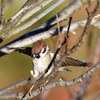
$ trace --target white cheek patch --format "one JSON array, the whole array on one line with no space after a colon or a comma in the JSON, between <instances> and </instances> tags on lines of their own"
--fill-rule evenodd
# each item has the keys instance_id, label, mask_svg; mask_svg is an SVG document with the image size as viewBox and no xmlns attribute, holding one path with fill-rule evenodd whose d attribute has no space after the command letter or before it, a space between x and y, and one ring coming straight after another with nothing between
<instances>
[{"instance_id":1,"label":"white cheek patch","mask_svg":"<svg viewBox=\"0 0 100 100\"><path fill-rule=\"evenodd\" d=\"M44 57L48 52L50 48L47 46L46 49L45 53L43 53L44 49L45 48L42 49L40 53L40 57Z\"/></svg>"},{"instance_id":2,"label":"white cheek patch","mask_svg":"<svg viewBox=\"0 0 100 100\"><path fill-rule=\"evenodd\" d=\"M32 56L32 59L36 58L35 57L34 53Z\"/></svg>"}]
</instances>

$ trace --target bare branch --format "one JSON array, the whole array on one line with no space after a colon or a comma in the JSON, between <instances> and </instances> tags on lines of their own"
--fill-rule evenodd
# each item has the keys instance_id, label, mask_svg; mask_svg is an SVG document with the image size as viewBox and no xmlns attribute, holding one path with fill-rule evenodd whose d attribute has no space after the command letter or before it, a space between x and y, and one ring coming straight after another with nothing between
<instances>
[{"instance_id":1,"label":"bare branch","mask_svg":"<svg viewBox=\"0 0 100 100\"><path fill-rule=\"evenodd\" d=\"M1 8L1 15L0 13L1 19L1 24L4 24L5 22L4 16L5 12L5 0L0 0L2 1L1 4L2 5Z\"/></svg>"},{"instance_id":2,"label":"bare branch","mask_svg":"<svg viewBox=\"0 0 100 100\"><path fill-rule=\"evenodd\" d=\"M1 90L0 91L0 95L1 95L7 92L8 91L10 91L24 85L28 83L30 83L35 84L33 85L44 83L42 82L46 80L40 81L42 80L35 81L40 78L41 76L39 77L37 77L37 79L33 79L29 78L20 82L17 83L8 87ZM65 42L66 41L64 41L61 46L61 47L58 48L52 60L48 66L48 68L51 67L52 64L56 57L56 56L61 48ZM48 69L46 69L46 71L47 73ZM44 72L42 76L44 75L45 73L45 72Z\"/></svg>"},{"instance_id":3,"label":"bare branch","mask_svg":"<svg viewBox=\"0 0 100 100\"><path fill-rule=\"evenodd\" d=\"M61 38L60 27L59 25L58 14L56 14L56 17L58 29L59 41L60 46L61 44Z\"/></svg>"},{"instance_id":4,"label":"bare branch","mask_svg":"<svg viewBox=\"0 0 100 100\"><path fill-rule=\"evenodd\" d=\"M82 45L86 38L89 33L90 24L92 20L92 19L94 16L100 5L100 2L97 2L97 5L92 14L91 12L91 8L89 7L89 10L86 9L88 16L87 22L84 30L81 36L81 37L76 45L75 45L69 50L68 55L69 55L74 52ZM91 3L89 1L89 6L90 6Z\"/></svg>"},{"instance_id":5,"label":"bare branch","mask_svg":"<svg viewBox=\"0 0 100 100\"><path fill-rule=\"evenodd\" d=\"M30 78L27 79L22 81L21 81L12 85L7 87L0 90L0 95L1 95L8 92L9 91L10 91L19 87L26 85L28 82L29 84Z\"/></svg>"},{"instance_id":6,"label":"bare branch","mask_svg":"<svg viewBox=\"0 0 100 100\"><path fill-rule=\"evenodd\" d=\"M93 77L89 78L81 85L81 92L79 92L77 98L82 98L86 92L87 88L91 82L93 78ZM100 50L100 45L99 47L100 39L100 34L99 32L98 37L97 43L95 51L94 59L93 63L96 64L98 61L99 63ZM97 75L96 73L95 75Z\"/></svg>"},{"instance_id":7,"label":"bare branch","mask_svg":"<svg viewBox=\"0 0 100 100\"><path fill-rule=\"evenodd\" d=\"M30 21L24 24L25 24L18 28L8 33L8 32L5 33L5 31L4 31L6 29L2 30L0 37L4 40L12 36L12 35L14 35L19 32L29 27L45 16L46 15L51 11L56 8L55 7L59 6L64 0L59 0L44 11L42 13L35 17L36 17L30 20ZM20 15L22 15L23 13L25 14L28 9L25 8L25 11L24 12L21 12L21 14ZM32 7L33 7L33 4ZM20 20L20 19L18 21ZM16 24L18 23L18 22ZM30 6L29 6L30 7ZM30 8L29 9L30 9ZM18 15L17 15L18 16ZM21 17L22 18L22 17Z\"/></svg>"},{"instance_id":8,"label":"bare branch","mask_svg":"<svg viewBox=\"0 0 100 100\"><path fill-rule=\"evenodd\" d=\"M100 30L99 32L97 42L95 52L94 59L93 63L94 62L95 65L99 60L100 54L100 45L99 47L100 43Z\"/></svg>"},{"instance_id":9,"label":"bare branch","mask_svg":"<svg viewBox=\"0 0 100 100\"><path fill-rule=\"evenodd\" d=\"M38 0L39 2L38 6L30 8L30 9L29 8L28 3L29 5L30 0L27 0L26 2L19 11L18 13L8 20L9 23L9 21L13 23L12 21L17 17L23 12L27 9L28 9L30 10L27 11L27 13L25 13L21 20L15 25L18 25L30 17L41 9L48 4L54 0L42 0L40 1ZM3 27L0 27L0 31L1 29ZM38 3L37 1L35 4ZM33 3L33 5L34 5L34 4Z\"/></svg>"},{"instance_id":10,"label":"bare branch","mask_svg":"<svg viewBox=\"0 0 100 100\"><path fill-rule=\"evenodd\" d=\"M17 18L21 13L26 12L26 8L28 10L30 10L34 5L35 7L38 2L38 1L32 3L31 5L29 4L30 0L27 0L20 10L11 18L7 21L10 22L11 22Z\"/></svg>"},{"instance_id":11,"label":"bare branch","mask_svg":"<svg viewBox=\"0 0 100 100\"><path fill-rule=\"evenodd\" d=\"M71 6L66 7L60 14L59 12L60 19L59 17L59 21L61 21L67 18L65 17L69 17L67 16L69 15L76 10L80 8L83 4L87 3L87 1L75 0L71 3ZM39 20L36 20L42 18L45 14L44 12L40 14L39 15L28 22L20 27L19 27L16 29L11 31L10 33L6 32L7 33L9 34L5 36L5 35L1 35L0 37L3 39L9 38L11 36L19 32L20 32L25 29L29 27L33 24ZM51 8L49 6L48 11L46 9L46 13L49 11L50 12L53 7L56 8L54 6ZM63 0L59 1L61 0L56 1L59 2L57 1L61 2L65 1ZM53 25L57 22L54 22L50 25ZM4 32L2 32L2 34L6 33ZM45 24L47 25L46 22ZM91 0L93 1L95 0ZM56 4L57 4L57 3L56 2ZM58 5L59 5L59 4L58 3ZM76 6L73 6L74 5ZM71 7L72 7L72 8L71 9ZM21 18L22 18L22 17L21 16ZM39 26L39 28L40 28L40 27ZM49 8L50 8L50 9L49 9Z\"/></svg>"},{"instance_id":12,"label":"bare branch","mask_svg":"<svg viewBox=\"0 0 100 100\"><path fill-rule=\"evenodd\" d=\"M55 60L58 53L64 44L66 43L66 37L64 39L63 43L59 44L58 49L56 51L49 65L48 65L48 68L43 72L43 74L41 78L38 78L38 81L37 82L34 82L34 79L30 81L32 82L32 84L40 84L40 83L43 83L49 80L50 78L54 77L55 74L56 74L56 73L60 67L63 67L61 66L61 63L64 59L66 59L66 57L67 55L66 55L66 50L65 52L58 62L56 66L54 66L54 68L52 70L49 74L47 74L48 73L48 71L52 65L55 59ZM71 19L69 20L69 24L68 25L67 35L69 33L70 25L71 25ZM46 76L45 75L46 75ZM44 76L45 76L45 77ZM37 79L36 80L37 80Z\"/></svg>"},{"instance_id":13,"label":"bare branch","mask_svg":"<svg viewBox=\"0 0 100 100\"><path fill-rule=\"evenodd\" d=\"M79 83L83 82L84 79L91 77L94 72L96 72L96 69L97 71L100 67L100 62L98 63L88 70L83 74L77 78L74 79L69 81L65 81L61 79L55 82L51 83L50 83L46 85L45 86L42 92L40 89L40 88L35 89L37 90L32 91L31 96L27 96L27 100L28 99L32 98L38 95L43 92L55 87L60 86L71 86L76 84ZM22 99L24 95L23 93L7 93L2 95L1 94L0 99L3 99L7 98L7 99L11 98L15 98ZM24 99L26 99L25 97Z\"/></svg>"},{"instance_id":14,"label":"bare branch","mask_svg":"<svg viewBox=\"0 0 100 100\"><path fill-rule=\"evenodd\" d=\"M5 27L1 30L0 37L1 38L3 39L1 40L5 40L12 28L13 29L14 28L24 15L25 13L29 11L33 6L34 8L34 3L31 4L31 5L24 7L22 7L22 11L21 9L14 17L11 17L13 18L9 20ZM11 33L10 32L10 34L11 34Z\"/></svg>"},{"instance_id":15,"label":"bare branch","mask_svg":"<svg viewBox=\"0 0 100 100\"><path fill-rule=\"evenodd\" d=\"M68 44L69 32L72 19L72 17L70 17L69 23L67 31L65 35L66 40L65 49L66 54L67 54L68 48Z\"/></svg>"},{"instance_id":16,"label":"bare branch","mask_svg":"<svg viewBox=\"0 0 100 100\"><path fill-rule=\"evenodd\" d=\"M33 15L44 7L53 1L54 0L43 0L38 4L39 5L33 8L25 14L21 20L19 21L17 25L18 25Z\"/></svg>"},{"instance_id":17,"label":"bare branch","mask_svg":"<svg viewBox=\"0 0 100 100\"><path fill-rule=\"evenodd\" d=\"M2 56L9 53L13 52L15 50L8 50L7 47L13 48L11 47L15 48L13 47L17 48L15 47L22 47L23 45L23 47L31 44L37 41L38 40L45 39L50 37L54 35L56 35L58 34L54 32L56 32L56 29L51 29L53 30L49 30L45 32L40 32L42 33L38 34L28 37L24 39L24 36L8 44L3 47L0 48L0 56ZM73 23L71 23L71 26L69 31L72 33L74 32L74 30L81 26L82 26L82 27L86 25L87 19L84 19ZM99 14L93 18L91 22L91 26L92 25L100 29L100 14ZM68 25L65 26L60 28L63 30L61 30L61 34L65 33L66 32L68 31L66 30L68 27Z\"/></svg>"},{"instance_id":18,"label":"bare branch","mask_svg":"<svg viewBox=\"0 0 100 100\"><path fill-rule=\"evenodd\" d=\"M17 87L17 88L23 85L24 85L29 82L31 83L34 85L40 84L43 83L48 80L48 78L51 78L53 74L54 75L56 73L59 67L56 68L56 67L53 68L54 70L50 72L50 75L46 73L48 73L48 71L52 65L55 59L56 59L56 57L61 48L65 43L66 42L66 38L64 40L62 44L59 44L59 46L58 49L56 51L51 61L46 70L44 71L43 74L40 74L38 77L35 78L34 77L32 77L28 79L15 84L1 90L0 92L0 95ZM69 32L70 25L71 21L69 22L69 27L67 32ZM45 74L47 74L47 76L41 79L41 77L43 77ZM63 60L65 57L63 57ZM67 33L68 34L68 33ZM65 56L65 55L64 55ZM58 64L57 65L58 65Z\"/></svg>"},{"instance_id":19,"label":"bare branch","mask_svg":"<svg viewBox=\"0 0 100 100\"><path fill-rule=\"evenodd\" d=\"M74 0L74 1L60 12L58 13L59 17L59 22L60 22L67 19L68 15L69 16L80 8L83 7L81 6L85 4L89 1L85 0ZM54 17L52 18L46 22L44 23L40 26L32 30L33 32L37 30L39 31L39 29L44 29L45 30L49 29L56 24L56 23L55 19L54 21L51 20L56 18ZM50 23L51 24L47 25L48 21ZM92 0L90 1L94 1L96 0Z\"/></svg>"},{"instance_id":20,"label":"bare branch","mask_svg":"<svg viewBox=\"0 0 100 100\"><path fill-rule=\"evenodd\" d=\"M70 81L63 81L62 79L56 82L48 84L49 85L46 85L43 91L40 90L40 88L34 91L33 90L31 97L30 95L23 99L27 99L32 98L37 95L44 91L45 91L51 88L58 86L70 86L81 82L85 79L91 76L91 73L92 75L94 71L95 72L99 67L100 69L100 62L87 71L82 75L79 77ZM9 92L6 96L6 94L3 93L5 93L11 90L19 87L24 85L28 83L31 83L35 85L40 84L53 77L56 73L58 69L58 68L62 67L59 65L61 65L61 61L63 61L64 60L66 56L66 51L63 56L61 58L57 64L54 68L52 72L49 74L51 75L49 75L43 79L43 77L41 80L41 76L38 80L34 79L32 80L29 78L27 79L17 83L1 90L0 89L0 94L3 94L3 95L0 96L0 98L7 98L8 95L8 99L9 97ZM88 12L89 15L87 23L85 29L83 33L88 33L88 28L89 30L88 26L90 25L90 22L93 16L91 18L91 14L92 13ZM12 92L12 94L10 94L12 97L9 98L14 98L22 99L24 95L25 94L19 93L14 93L14 96ZM62 46L65 42L65 39L64 42L62 44L57 50L49 66L48 65L48 69L52 64L52 63L55 59L57 54ZM0 49L1 51L1 52L6 53L2 51L4 50L7 50L7 52L11 52L14 50L11 50L11 51L6 48L7 47L11 46L12 47L13 47L11 43L10 45L7 46L7 45ZM54 35L55 35L55 34L51 32L51 33L48 37ZM32 43L36 40L33 41L31 36L31 40L28 41ZM25 44L24 46L28 44L26 40L30 38L28 38L25 40ZM42 39L47 38L47 32L46 34L45 32L46 37L42 37ZM40 35L40 34L38 34L39 36L38 40L39 39L41 38ZM16 47L16 45L18 46L18 44L15 44L17 45L12 44ZM65 32L64 28L63 31L64 32ZM54 28L53 31L55 31ZM46 72L48 70L47 68ZM44 72L43 76L45 74ZM44 33L40 33L42 34ZM21 42L23 42L22 40ZM18 43L17 41L16 43ZM4 97L5 95L6 97ZM83 39L83 36L82 37Z\"/></svg>"},{"instance_id":21,"label":"bare branch","mask_svg":"<svg viewBox=\"0 0 100 100\"><path fill-rule=\"evenodd\" d=\"M68 81L59 80L58 82L51 83L46 86L45 87L43 91L45 91L49 89L57 86L69 86L76 85L74 84L80 83L85 79L91 76L94 72L100 68L100 62L98 63L91 68L82 75L75 79ZM34 94L36 93L32 92L32 96L34 96ZM51 86L52 84L52 87ZM37 88L37 90L38 90L38 89ZM40 92L40 91L39 90L39 92Z\"/></svg>"},{"instance_id":22,"label":"bare branch","mask_svg":"<svg viewBox=\"0 0 100 100\"><path fill-rule=\"evenodd\" d=\"M75 99L81 99L84 95L88 86L88 87L93 78L93 77L87 79L87 80L85 80L85 82L83 84L82 83L80 87L78 87L77 93L73 96L72 100L75 100ZM96 53L99 53L100 50L99 49L99 41L100 39L98 37L97 48L96 48ZM90 5L91 5L91 0L88 0L88 3L89 3L89 11L87 11L88 12L88 15L91 15L89 14L91 11ZM96 64L98 61L97 60L99 56L95 55L94 61L96 62L94 64ZM81 93L79 89L81 88ZM98 3L100 5L100 1ZM96 8L94 11L97 9L97 6ZM95 58L97 58L95 59Z\"/></svg>"}]
</instances>

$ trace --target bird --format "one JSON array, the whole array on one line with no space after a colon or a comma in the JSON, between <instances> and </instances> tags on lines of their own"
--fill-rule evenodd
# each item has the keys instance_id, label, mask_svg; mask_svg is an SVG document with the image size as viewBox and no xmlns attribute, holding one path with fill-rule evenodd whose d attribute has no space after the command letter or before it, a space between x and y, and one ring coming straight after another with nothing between
<instances>
[{"instance_id":1,"label":"bird","mask_svg":"<svg viewBox=\"0 0 100 100\"><path fill-rule=\"evenodd\" d=\"M39 40L35 42L32 47L25 47L15 48L15 51L20 51L18 52L26 54L30 56L31 56L33 65L33 74L35 79L37 77L47 69L49 70L45 73L45 76L47 76L52 70L59 60L61 56L60 54L57 54L56 58L51 67L48 69L48 65L49 65L54 55L54 53L50 51L50 47L42 40ZM66 66L82 66L87 67L85 66L89 66L91 65L87 62L80 60L77 59L72 57L66 56L66 58L61 64L61 68L60 66L59 71L65 71L63 70L71 71L68 69L64 67Z\"/></svg>"}]
</instances>

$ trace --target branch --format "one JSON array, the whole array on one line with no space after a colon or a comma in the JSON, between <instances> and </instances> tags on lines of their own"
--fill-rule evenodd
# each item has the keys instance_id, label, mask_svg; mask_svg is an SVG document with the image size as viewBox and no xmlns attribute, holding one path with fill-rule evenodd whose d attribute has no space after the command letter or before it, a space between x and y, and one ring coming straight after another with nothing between
<instances>
[{"instance_id":1,"label":"branch","mask_svg":"<svg viewBox=\"0 0 100 100\"><path fill-rule=\"evenodd\" d=\"M25 80L19 82L10 86L0 90L0 95L1 95L7 92L22 86L28 84L26 83L31 83L35 85L43 83L46 79L47 77L45 79L41 79L37 81L38 78L39 79L41 77L40 75L40 77L37 77L37 79L35 79L31 80L31 78L29 78ZM62 44L57 50L52 60L48 66L48 68L51 67L52 64L55 59L57 54L65 42L62 43ZM43 74L42 77L43 76L45 73L43 73ZM46 71L48 70L47 68ZM49 77L50 77L50 76L49 75Z\"/></svg>"},{"instance_id":2,"label":"branch","mask_svg":"<svg viewBox=\"0 0 100 100\"><path fill-rule=\"evenodd\" d=\"M45 81L47 81L47 79L48 79L52 77L52 75L54 75L54 73L56 73L57 72L57 70L59 67L56 68L56 67L53 68L53 71L51 70L50 74L48 74L48 70L51 68L52 65L56 58L56 57L59 51L59 52L63 45L65 44L66 41L66 36L64 40L63 43L58 42L60 43L58 49L56 50L56 53L54 55L50 63L45 71L43 72L43 74L42 73L39 76L35 78L34 77L29 78L26 80L17 83L1 90L0 90L0 95L5 93L5 92L9 91L15 88L21 87L20 86L24 85L29 82L29 83L32 83L33 85L38 85L38 84L44 83ZM69 33L70 23L71 23L71 21L69 22L69 27L67 32L67 35ZM46 75L47 74L47 76L44 77L44 75ZM66 57L63 57L63 59ZM59 63L60 63L60 60L59 60ZM43 79L42 77L44 77ZM64 55L65 56L65 55ZM58 64L57 64L58 65ZM60 65L59 66L60 66ZM55 69L56 69L56 70ZM32 76L32 75L31 76ZM42 78L42 79L41 78Z\"/></svg>"},{"instance_id":3,"label":"branch","mask_svg":"<svg viewBox=\"0 0 100 100\"><path fill-rule=\"evenodd\" d=\"M29 18L30 17L32 16L37 12L46 6L54 0L41 0L43 1L39 3L38 6L37 6L33 8L25 14L21 20L19 21L17 25L18 25Z\"/></svg>"},{"instance_id":4,"label":"branch","mask_svg":"<svg viewBox=\"0 0 100 100\"><path fill-rule=\"evenodd\" d=\"M30 4L32 5L27 6L23 6L22 9L23 10L21 10L14 16L10 19L9 18L8 22L5 27L1 30L0 37L2 40L5 40L11 30L14 28L24 15L26 13L32 8L34 7L34 3ZM30 0L28 0L28 1L29 1ZM26 4L26 3L25 2L25 4Z\"/></svg>"},{"instance_id":5,"label":"branch","mask_svg":"<svg viewBox=\"0 0 100 100\"><path fill-rule=\"evenodd\" d=\"M82 0L74 0L72 3L62 10L59 14L59 22L62 21L72 14L74 12L80 8L83 7L81 6L85 4L89 1L85 0L80 1ZM52 25L56 23L57 22L55 21L50 24ZM90 1L94 1L96 0L92 0Z\"/></svg>"},{"instance_id":6,"label":"branch","mask_svg":"<svg viewBox=\"0 0 100 100\"><path fill-rule=\"evenodd\" d=\"M1 20L1 24L4 24L5 22L4 16L5 12L5 0L2 0L1 5L1 15L0 13Z\"/></svg>"},{"instance_id":7,"label":"branch","mask_svg":"<svg viewBox=\"0 0 100 100\"><path fill-rule=\"evenodd\" d=\"M41 0L38 5L38 6L32 8L27 11L27 13L25 13L21 20L16 24L18 25L24 21L26 20L37 12L45 6L49 4L49 3L53 1L54 0ZM10 21L11 22L17 18L15 17L17 17L28 8L29 8L28 5L30 1L31 0L27 0L26 2L18 12L18 13L8 20L8 23ZM38 3L37 1L35 4ZM1 26L0 28L2 28ZM9 2L10 2L10 1L9 0ZM26 6L28 7L25 7Z\"/></svg>"},{"instance_id":8,"label":"branch","mask_svg":"<svg viewBox=\"0 0 100 100\"><path fill-rule=\"evenodd\" d=\"M93 61L95 65L99 60L100 56L100 45L99 47L100 43L100 32L99 30L98 39L97 37L97 42L95 50L94 60Z\"/></svg>"},{"instance_id":9,"label":"branch","mask_svg":"<svg viewBox=\"0 0 100 100\"><path fill-rule=\"evenodd\" d=\"M74 0L71 4L64 8L62 11L58 13L59 17L59 22L61 22L66 19L67 19L67 17L71 15L73 13L82 7L82 5L86 4L87 2L87 0L82 0L84 1L78 0ZM33 32L37 30L39 31L37 32L41 32L40 28L41 29L42 29L46 31L48 29L49 29L56 24L56 20L53 19L56 19L55 16L49 20L38 27L32 30ZM92 0L90 1L94 1L96 0ZM52 21L53 20L55 21ZM49 25L48 26L48 24L49 24Z\"/></svg>"},{"instance_id":10,"label":"branch","mask_svg":"<svg viewBox=\"0 0 100 100\"><path fill-rule=\"evenodd\" d=\"M81 91L82 92L78 91L79 92L77 96L77 98L81 99L84 95L86 92L87 88L93 79L93 77L89 78L81 85ZM99 63L100 50L100 45L99 47L100 43L99 45L100 41L100 32L99 32L96 46L95 51L94 59L93 62L95 65L98 61ZM96 73L95 75L97 75ZM74 99L73 98L73 100L74 100Z\"/></svg>"},{"instance_id":11,"label":"branch","mask_svg":"<svg viewBox=\"0 0 100 100\"><path fill-rule=\"evenodd\" d=\"M29 27L41 19L40 19L43 18L44 16L47 15L48 13L60 5L64 0L59 0L44 11L42 13L35 17L36 17L30 20L31 20L24 24L24 25L21 26L22 26L10 32L8 32L7 29L5 33L5 29L4 30L2 30L0 37L4 40L12 36L12 35L15 35L17 33ZM28 9L28 8L25 7L24 9L24 12L19 12L19 13L22 13L20 15L22 15L21 19L23 17L23 14L25 14ZM33 5L29 6L29 9L33 7ZM20 19L17 21L16 25L19 22ZM18 16L19 17L18 15L20 14L17 14L15 17ZM10 31L11 29L9 30ZM11 27L10 27L11 28Z\"/></svg>"},{"instance_id":12,"label":"branch","mask_svg":"<svg viewBox=\"0 0 100 100\"><path fill-rule=\"evenodd\" d=\"M30 0L27 0L20 10L11 18L7 21L10 22L11 22L17 18L21 13L25 12L27 11L25 10L30 11L30 9L31 9L34 5L35 7L38 2L38 0L34 2L35 1L31 2L32 4L30 6ZM25 15L24 14L24 16L25 16Z\"/></svg>"},{"instance_id":13,"label":"branch","mask_svg":"<svg viewBox=\"0 0 100 100\"><path fill-rule=\"evenodd\" d=\"M86 79L84 83L80 85L81 86L77 88L76 91L71 100L80 99L78 100L82 99L82 98L84 95L86 91L86 90L93 78L92 76L91 78L88 78L87 81ZM96 52L94 58L94 64L95 64L99 61L97 60L99 56L99 51L100 51L99 47L100 37L100 33L99 35L97 43L97 46L95 50L96 50ZM92 1L88 0L89 4L90 6L91 4L91 2ZM100 1L99 0L98 5L100 5ZM89 12L91 10L90 8ZM97 8L96 6L96 8L95 11ZM81 92L80 90L81 88Z\"/></svg>"},{"instance_id":14,"label":"branch","mask_svg":"<svg viewBox=\"0 0 100 100\"><path fill-rule=\"evenodd\" d=\"M80 39L79 39L78 43L71 48L68 52L68 55L71 55L69 54L76 52L74 51L78 50L78 48L82 45L89 33L90 28L89 30L90 26L90 24L95 14L100 6L100 2L97 2L97 4L93 12L91 12L90 4L91 5L90 0L89 2L89 9L86 9L88 16L87 22L83 32Z\"/></svg>"},{"instance_id":15,"label":"branch","mask_svg":"<svg viewBox=\"0 0 100 100\"><path fill-rule=\"evenodd\" d=\"M73 85L77 83L84 81L82 80L88 77L94 72L96 71L94 70L96 70L100 67L100 64L100 63L98 63L99 65L97 65L96 64L94 69L94 65L93 68L93 69L88 70L88 71L79 77L73 80L66 82L68 81L58 80L60 81L53 83L49 83L54 85L53 86L53 87L56 86L68 86ZM50 75L45 78L46 79L41 79L37 81L35 80L34 79L32 83L35 84L41 84L41 82L43 82L48 79L52 77L51 76L55 74L55 73L58 69L60 66L61 61L67 56L63 55L59 61L58 63L50 74ZM16 83L16 85L13 85L4 89L3 88L1 93L2 94L17 87L22 86L24 84L25 85L27 83L31 82L30 79L29 77L29 79L19 82L21 83ZM44 87L49 86L47 89L48 89L52 88L52 85L47 85ZM21 93L17 93L17 94L17 98L19 98L21 97L18 97L20 94ZM42 92L41 91L39 88L38 92L39 91L37 94ZM33 95L30 96L26 98L32 98ZM45 90L46 89L42 90L45 91ZM23 95L21 98L21 99L22 99ZM98 66L99 66L98 68L97 66Z\"/></svg>"},{"instance_id":16,"label":"branch","mask_svg":"<svg viewBox=\"0 0 100 100\"><path fill-rule=\"evenodd\" d=\"M61 38L60 27L59 23L58 14L56 14L56 18L58 30L58 34L59 38L58 41L59 39L59 43L61 46Z\"/></svg>"},{"instance_id":17,"label":"branch","mask_svg":"<svg viewBox=\"0 0 100 100\"><path fill-rule=\"evenodd\" d=\"M34 34L36 33L34 32L33 36L31 31L30 33L31 35L29 37L25 38L25 36L21 37L4 46L0 48L0 56L2 56L9 53L13 52L15 50L8 50L7 47L11 48L14 47L12 48L16 47L14 48L18 47L22 47L23 45L23 47L31 44L37 41L38 40L46 39L51 37L52 36L57 35L58 32L56 30L58 29L52 29L45 32L42 32L38 34ZM82 27L86 25L87 19L84 19L73 23L71 23L70 30L69 30L72 34L74 31L74 30L81 26L82 26ZM90 24L90 25L95 26L100 29L100 14L99 14L95 16L92 20ZM62 34L66 32L67 32L68 25L67 25L63 27L60 27L61 33ZM26 36L28 36L29 32L28 34Z\"/></svg>"},{"instance_id":18,"label":"branch","mask_svg":"<svg viewBox=\"0 0 100 100\"><path fill-rule=\"evenodd\" d=\"M29 27L33 24L38 21L38 19L42 18L45 14L45 13L50 12L53 7L55 8L54 5L51 9L49 6L48 10L46 10L40 14L39 15L28 22L20 27L16 29L11 31L12 32L9 32L9 34L5 36L5 33L8 33L8 32L3 31L1 36L0 36L4 41L7 37L8 38L13 35L20 32L25 29ZM88 2L84 0L85 1L78 0L74 0L71 4L62 11L59 13L59 17L60 15L59 20L60 21L61 21L65 19L71 14L78 9L84 4ZM50 25L50 26L56 24L56 21L53 21L53 23L51 18L51 21L48 22L52 22ZM65 0L59 0L56 2L62 2ZM44 26L47 26L47 24L46 22ZM44 29L49 29L47 27ZM39 30L41 27L38 27ZM21 20L20 18L19 22ZM95 0L91 0L93 1Z\"/></svg>"},{"instance_id":19,"label":"branch","mask_svg":"<svg viewBox=\"0 0 100 100\"><path fill-rule=\"evenodd\" d=\"M83 74L77 78L74 79L69 81L65 81L61 79L55 82L47 84L48 85L45 85L43 90L42 92L40 88L35 89L37 90L32 91L31 96L26 96L28 97L24 99L29 99L34 97L45 91L50 90L52 88L59 86L71 86L76 84L79 83L83 82L84 79L91 77L91 76L95 71L96 73L96 69L97 71L100 67L100 62L98 63L88 70ZM22 99L24 95L23 93L7 93L2 95L1 94L0 99L6 99L7 97L7 99L11 98L15 98Z\"/></svg>"},{"instance_id":20,"label":"branch","mask_svg":"<svg viewBox=\"0 0 100 100\"><path fill-rule=\"evenodd\" d=\"M71 86L77 84L77 83L81 83L85 79L91 76L93 73L100 68L100 62L93 66L92 68L89 69L88 71L85 72L84 74L77 78L69 81L58 80L60 81L54 82L54 83L51 83L47 85L44 87L44 90L42 92L43 92L50 89L50 88L57 87L57 86ZM34 91L32 92L32 98L37 95L34 95L36 91ZM37 93L39 93L40 94L40 91L39 90L41 90L39 88L35 90L37 90ZM38 90L39 89L39 90ZM37 94L38 95L38 94Z\"/></svg>"},{"instance_id":21,"label":"branch","mask_svg":"<svg viewBox=\"0 0 100 100\"><path fill-rule=\"evenodd\" d=\"M28 79L21 81L12 85L7 87L0 90L0 95L1 95L7 92L15 89L22 86L27 85L25 84L29 83L30 79L29 77Z\"/></svg>"}]
</instances>

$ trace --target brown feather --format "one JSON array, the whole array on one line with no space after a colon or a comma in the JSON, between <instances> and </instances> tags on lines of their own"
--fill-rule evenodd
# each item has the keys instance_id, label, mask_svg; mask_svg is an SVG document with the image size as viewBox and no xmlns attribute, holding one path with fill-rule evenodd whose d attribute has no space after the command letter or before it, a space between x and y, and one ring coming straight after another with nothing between
<instances>
[{"instance_id":1,"label":"brown feather","mask_svg":"<svg viewBox=\"0 0 100 100\"><path fill-rule=\"evenodd\" d=\"M64 59L61 63L61 67L68 66L82 66L86 67L87 65L89 67L93 64L80 60L70 57L66 57L66 59Z\"/></svg>"},{"instance_id":2,"label":"brown feather","mask_svg":"<svg viewBox=\"0 0 100 100\"><path fill-rule=\"evenodd\" d=\"M32 52L31 53L32 49L31 47L25 47L27 48L22 47L24 48L16 48L15 51L20 51L18 52L26 54L30 56L31 56Z\"/></svg>"},{"instance_id":3,"label":"brown feather","mask_svg":"<svg viewBox=\"0 0 100 100\"><path fill-rule=\"evenodd\" d=\"M42 40L35 42L33 45L32 50L32 54L36 54L35 55L40 52L43 47L47 47L46 43L43 41Z\"/></svg>"}]
</instances>

